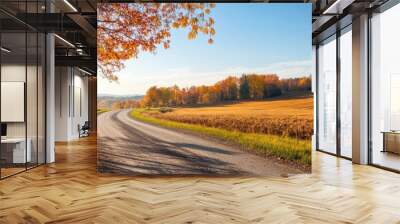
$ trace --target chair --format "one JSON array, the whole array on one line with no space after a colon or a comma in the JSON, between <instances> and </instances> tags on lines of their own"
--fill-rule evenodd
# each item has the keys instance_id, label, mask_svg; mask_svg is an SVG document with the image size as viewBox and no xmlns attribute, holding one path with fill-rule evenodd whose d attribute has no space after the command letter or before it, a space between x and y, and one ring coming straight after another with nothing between
<instances>
[{"instance_id":1,"label":"chair","mask_svg":"<svg viewBox=\"0 0 400 224\"><path fill-rule=\"evenodd\" d=\"M90 136L89 135L90 125L89 121L85 121L85 122L82 126L81 128L79 124L78 126L79 132L79 138L84 137Z\"/></svg>"}]
</instances>

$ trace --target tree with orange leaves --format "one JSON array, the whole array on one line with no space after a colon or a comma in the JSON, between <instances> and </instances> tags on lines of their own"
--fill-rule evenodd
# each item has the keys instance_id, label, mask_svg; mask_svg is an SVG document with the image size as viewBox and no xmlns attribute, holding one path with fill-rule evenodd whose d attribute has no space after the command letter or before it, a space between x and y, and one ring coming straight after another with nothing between
<instances>
[{"instance_id":1,"label":"tree with orange leaves","mask_svg":"<svg viewBox=\"0 0 400 224\"><path fill-rule=\"evenodd\" d=\"M188 39L195 39L199 33L209 36L208 43L214 43L212 38L215 34L214 21L210 15L210 11L215 5L211 3L104 3L98 4L97 35L97 48L98 66L103 76L113 82L119 78L114 74L124 67L123 61L137 57L140 51L155 52L158 46L161 45L165 48L169 48L171 35L170 32L171 28L189 28Z\"/></svg>"}]
</instances>

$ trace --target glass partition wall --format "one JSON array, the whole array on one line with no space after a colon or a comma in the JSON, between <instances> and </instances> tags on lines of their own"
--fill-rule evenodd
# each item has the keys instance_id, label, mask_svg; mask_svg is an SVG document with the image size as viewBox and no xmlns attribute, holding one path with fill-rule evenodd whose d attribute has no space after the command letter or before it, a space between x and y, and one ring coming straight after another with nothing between
<instances>
[{"instance_id":1,"label":"glass partition wall","mask_svg":"<svg viewBox=\"0 0 400 224\"><path fill-rule=\"evenodd\" d=\"M352 38L351 25L350 25L323 41L318 45L317 56L317 104L317 148L318 150L350 159L352 155L352 79Z\"/></svg>"},{"instance_id":2,"label":"glass partition wall","mask_svg":"<svg viewBox=\"0 0 400 224\"><path fill-rule=\"evenodd\" d=\"M368 95L369 103L368 108L369 119L368 124L369 142L368 163L376 166L394 171L400 172L400 66L399 60L400 44L400 34L397 27L400 20L400 4L393 4L389 3L376 9L369 19L368 34L369 44L368 48L369 54L369 78ZM350 159L352 158L352 41L352 28L350 24L331 37L317 45L317 103L317 149L332 154Z\"/></svg>"},{"instance_id":3,"label":"glass partition wall","mask_svg":"<svg viewBox=\"0 0 400 224\"><path fill-rule=\"evenodd\" d=\"M41 164L45 163L45 71L44 67L45 63L45 35L2 11L0 14L0 45L1 49L0 64L0 88L1 92L0 103L1 138L0 151L0 177L1 179L37 166ZM38 12L34 10L39 10L39 1L31 2L18 2L18 9L27 12Z\"/></svg>"},{"instance_id":4,"label":"glass partition wall","mask_svg":"<svg viewBox=\"0 0 400 224\"><path fill-rule=\"evenodd\" d=\"M27 137L26 112L25 108L26 80L27 76L26 67L26 33L22 32L17 33L6 33L2 32L1 37L2 56L1 57L1 108L1 146L1 177L8 176L22 171L26 169L26 161L30 162L29 158L30 156L26 149L30 144L26 144Z\"/></svg>"},{"instance_id":5,"label":"glass partition wall","mask_svg":"<svg viewBox=\"0 0 400 224\"><path fill-rule=\"evenodd\" d=\"M371 51L372 67L371 71L370 116L370 137L372 142L370 152L370 163L382 167L398 171L400 171L400 65L399 61L400 43L400 33L398 30L398 23L400 20L400 3L381 13L373 15L371 19Z\"/></svg>"},{"instance_id":6,"label":"glass partition wall","mask_svg":"<svg viewBox=\"0 0 400 224\"><path fill-rule=\"evenodd\" d=\"M336 80L337 76L336 71L336 36L332 36L332 37L321 43L318 48L318 149L329 153L336 154L337 127L336 122L336 101L337 89Z\"/></svg>"}]
</instances>

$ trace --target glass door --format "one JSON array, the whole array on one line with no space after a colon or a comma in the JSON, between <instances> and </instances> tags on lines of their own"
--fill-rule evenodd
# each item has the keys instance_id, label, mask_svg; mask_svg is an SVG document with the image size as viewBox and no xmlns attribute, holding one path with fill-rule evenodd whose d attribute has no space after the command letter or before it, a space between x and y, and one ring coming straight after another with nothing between
<instances>
[{"instance_id":1,"label":"glass door","mask_svg":"<svg viewBox=\"0 0 400 224\"><path fill-rule=\"evenodd\" d=\"M336 51L337 53L336 44L336 37L335 35L319 45L318 50L318 149L329 153L336 154L337 147L336 142L337 137L336 108L336 102L337 88L336 84L337 80L336 65Z\"/></svg>"}]
</instances>

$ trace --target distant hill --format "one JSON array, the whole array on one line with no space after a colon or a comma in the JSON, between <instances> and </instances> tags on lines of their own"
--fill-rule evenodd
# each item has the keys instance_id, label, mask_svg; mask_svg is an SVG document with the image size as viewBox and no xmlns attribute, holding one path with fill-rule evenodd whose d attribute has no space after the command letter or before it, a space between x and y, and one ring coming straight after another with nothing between
<instances>
[{"instance_id":1,"label":"distant hill","mask_svg":"<svg viewBox=\"0 0 400 224\"><path fill-rule=\"evenodd\" d=\"M98 94L97 99L100 100L133 100L140 100L145 96L143 95L136 94L130 95L122 95L104 94Z\"/></svg>"},{"instance_id":2,"label":"distant hill","mask_svg":"<svg viewBox=\"0 0 400 224\"><path fill-rule=\"evenodd\" d=\"M121 95L103 94L98 94L97 99L97 107L100 108L107 109L111 109L113 103L120 101L140 101L142 98L143 100L144 95L136 95L138 94L132 95Z\"/></svg>"}]
</instances>

